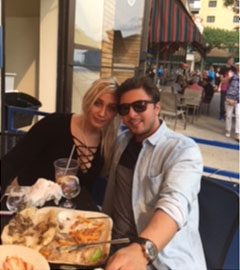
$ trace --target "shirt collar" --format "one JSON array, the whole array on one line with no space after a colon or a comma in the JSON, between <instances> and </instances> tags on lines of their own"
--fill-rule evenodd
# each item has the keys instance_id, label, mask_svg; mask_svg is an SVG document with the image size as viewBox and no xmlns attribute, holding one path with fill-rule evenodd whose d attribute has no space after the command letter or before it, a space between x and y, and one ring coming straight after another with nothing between
<instances>
[{"instance_id":1,"label":"shirt collar","mask_svg":"<svg viewBox=\"0 0 240 270\"><path fill-rule=\"evenodd\" d=\"M169 133L169 130L165 122L163 121L162 120L161 124L157 130L150 136L143 141L143 145L147 140L150 144L155 145L160 141L158 140L165 138L167 133Z\"/></svg>"},{"instance_id":2,"label":"shirt collar","mask_svg":"<svg viewBox=\"0 0 240 270\"><path fill-rule=\"evenodd\" d=\"M161 123L158 129L150 136L143 140L142 144L144 145L147 141L148 142L153 145L156 145L159 141L161 139L165 138L168 133L169 133L169 129L164 121L161 120ZM129 142L133 135L129 130L126 130L122 133L125 133L126 138L127 138Z\"/></svg>"}]
</instances>

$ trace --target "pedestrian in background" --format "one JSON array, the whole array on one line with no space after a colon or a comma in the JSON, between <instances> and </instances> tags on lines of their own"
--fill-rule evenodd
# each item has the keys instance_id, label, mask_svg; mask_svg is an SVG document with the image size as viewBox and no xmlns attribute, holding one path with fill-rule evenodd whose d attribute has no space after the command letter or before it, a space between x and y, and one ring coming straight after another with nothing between
<instances>
[{"instance_id":1,"label":"pedestrian in background","mask_svg":"<svg viewBox=\"0 0 240 270\"><path fill-rule=\"evenodd\" d=\"M214 86L215 85L216 75L214 68L213 64L212 66L211 64L208 71L208 77L210 80L210 81L213 85Z\"/></svg>"},{"instance_id":2,"label":"pedestrian in background","mask_svg":"<svg viewBox=\"0 0 240 270\"><path fill-rule=\"evenodd\" d=\"M230 137L231 136L231 132L233 119L233 112L235 109L235 138L238 142L239 140L239 127L240 129L239 122L240 113L239 92L239 64L238 62L237 68L232 68L231 72L230 70L228 76L231 78L229 82L229 86L227 91L226 94L226 126L225 124L226 132L226 137Z\"/></svg>"},{"instance_id":3,"label":"pedestrian in background","mask_svg":"<svg viewBox=\"0 0 240 270\"><path fill-rule=\"evenodd\" d=\"M230 77L228 76L229 72L233 66L234 62L234 58L233 57L229 57L225 66L221 68L219 72L220 76L220 80L219 89L221 95L220 98L220 112L219 119L221 120L225 120L225 104L226 94L229 84Z\"/></svg>"}]
</instances>

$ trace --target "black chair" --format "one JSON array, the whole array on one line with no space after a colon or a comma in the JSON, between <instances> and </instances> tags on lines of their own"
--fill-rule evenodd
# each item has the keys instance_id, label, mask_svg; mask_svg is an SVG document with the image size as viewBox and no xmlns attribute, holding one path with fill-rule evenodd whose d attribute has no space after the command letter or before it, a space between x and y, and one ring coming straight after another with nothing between
<instances>
[{"instance_id":1,"label":"black chair","mask_svg":"<svg viewBox=\"0 0 240 270\"><path fill-rule=\"evenodd\" d=\"M201 190L199 194L200 220L199 228L205 254L208 269L239 269L239 244L236 240L239 228L239 200L238 185L236 185L219 180L209 179L203 176ZM227 256L231 256L231 265L226 265L226 260ZM230 246L235 242L235 247L230 250Z\"/></svg>"},{"instance_id":2,"label":"black chair","mask_svg":"<svg viewBox=\"0 0 240 270\"><path fill-rule=\"evenodd\" d=\"M6 106L7 109L6 112L7 113L6 118L7 121L6 124L7 129L3 132L1 132L1 136L4 136L4 139L5 143L1 149L1 156L5 155L11 148L15 146L18 141L23 137L26 132L25 130L21 130L20 128L28 125L34 124L37 120L38 122L37 116L43 116L43 117L49 114L48 112L39 111L35 108L28 108L9 105Z\"/></svg>"}]
</instances>

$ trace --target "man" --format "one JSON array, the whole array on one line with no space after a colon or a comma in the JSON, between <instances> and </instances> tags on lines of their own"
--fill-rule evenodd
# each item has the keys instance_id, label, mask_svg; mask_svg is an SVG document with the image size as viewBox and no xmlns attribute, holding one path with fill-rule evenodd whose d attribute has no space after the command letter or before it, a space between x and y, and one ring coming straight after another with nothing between
<instances>
[{"instance_id":1,"label":"man","mask_svg":"<svg viewBox=\"0 0 240 270\"><path fill-rule=\"evenodd\" d=\"M213 84L211 85L215 85L216 75L214 68L214 66L212 65L210 65L209 69L207 74L209 79L211 80L209 81Z\"/></svg>"},{"instance_id":2,"label":"man","mask_svg":"<svg viewBox=\"0 0 240 270\"><path fill-rule=\"evenodd\" d=\"M239 90L239 71L240 71L239 67L239 63L237 63L236 66L237 68L233 67L231 72L230 70L228 75L231 79L229 82L229 86L227 91L226 94L226 121L225 125L226 133L226 137L231 137L232 121L233 112L235 109L235 140L239 142L239 133L240 125L239 121L240 117L240 111Z\"/></svg>"},{"instance_id":3,"label":"man","mask_svg":"<svg viewBox=\"0 0 240 270\"><path fill-rule=\"evenodd\" d=\"M204 92L203 91L203 87L198 84L199 82L199 77L195 76L192 77L194 78L192 78L189 86L187 87L189 88L200 93Z\"/></svg>"},{"instance_id":4,"label":"man","mask_svg":"<svg viewBox=\"0 0 240 270\"><path fill-rule=\"evenodd\" d=\"M200 187L200 181L203 167L202 160L198 147L192 140L170 130L163 121L159 121L160 106L159 99L159 92L154 84L148 77L128 78L117 90L119 104L118 111L128 129L121 134L115 150L104 201L103 210L111 216L114 222L113 231L113 238L132 237L132 243L116 252L109 260L105 270L128 269L136 270L149 269L196 269L202 270L206 269L202 246L198 230L199 215L198 210L198 194Z\"/></svg>"},{"instance_id":5,"label":"man","mask_svg":"<svg viewBox=\"0 0 240 270\"><path fill-rule=\"evenodd\" d=\"M228 75L229 71L230 71L234 64L234 59L233 57L229 57L225 66L222 67L219 72L220 76L220 81L219 88L221 96L220 97L220 113L219 118L220 120L224 120L225 118L225 104L226 94L228 87L230 78Z\"/></svg>"}]
</instances>

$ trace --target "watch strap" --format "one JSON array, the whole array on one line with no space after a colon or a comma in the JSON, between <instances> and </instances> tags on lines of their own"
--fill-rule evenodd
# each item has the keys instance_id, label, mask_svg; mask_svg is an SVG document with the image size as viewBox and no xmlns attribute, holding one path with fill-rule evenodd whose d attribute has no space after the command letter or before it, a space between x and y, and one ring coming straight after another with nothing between
<instances>
[{"instance_id":1,"label":"watch strap","mask_svg":"<svg viewBox=\"0 0 240 270\"><path fill-rule=\"evenodd\" d=\"M148 261L148 265L149 264L156 258L150 258L148 254L145 249L145 244L148 240L149 243L150 241L156 251L157 254L157 248L153 241L152 241L149 239L142 237L136 236L138 237L134 237L130 238L130 241L133 243L137 243L141 245L143 252Z\"/></svg>"}]
</instances>

